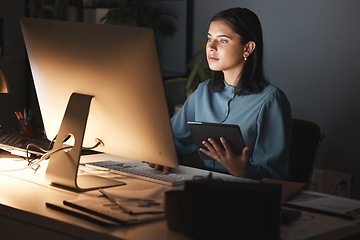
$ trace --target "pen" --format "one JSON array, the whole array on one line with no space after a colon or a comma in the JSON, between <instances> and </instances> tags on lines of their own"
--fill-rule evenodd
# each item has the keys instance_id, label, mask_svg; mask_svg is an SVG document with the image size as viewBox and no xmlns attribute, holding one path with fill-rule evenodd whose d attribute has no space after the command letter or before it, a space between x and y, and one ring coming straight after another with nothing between
<instances>
[{"instance_id":1,"label":"pen","mask_svg":"<svg viewBox=\"0 0 360 240\"><path fill-rule=\"evenodd\" d=\"M46 202L46 206L49 208L66 213L83 219L93 222L103 225L107 226L108 225L119 225L119 223L100 217L83 211L73 208L68 207L64 205L59 205L51 203Z\"/></svg>"},{"instance_id":2,"label":"pen","mask_svg":"<svg viewBox=\"0 0 360 240\"><path fill-rule=\"evenodd\" d=\"M32 113L31 109L29 109L28 114L29 119L31 122L32 118Z\"/></svg>"},{"instance_id":3,"label":"pen","mask_svg":"<svg viewBox=\"0 0 360 240\"><path fill-rule=\"evenodd\" d=\"M15 111L15 114L18 120L21 120L20 117L19 113Z\"/></svg>"},{"instance_id":4,"label":"pen","mask_svg":"<svg viewBox=\"0 0 360 240\"><path fill-rule=\"evenodd\" d=\"M115 204L125 212L129 214L132 214L132 211L118 201L114 198L105 192L100 188L99 187L99 191L112 202Z\"/></svg>"},{"instance_id":5,"label":"pen","mask_svg":"<svg viewBox=\"0 0 360 240\"><path fill-rule=\"evenodd\" d=\"M24 118L21 112L19 111L18 113L21 120L25 119Z\"/></svg>"},{"instance_id":6,"label":"pen","mask_svg":"<svg viewBox=\"0 0 360 240\"><path fill-rule=\"evenodd\" d=\"M29 120L28 119L27 113L25 108L24 107L23 116L25 121Z\"/></svg>"}]
</instances>

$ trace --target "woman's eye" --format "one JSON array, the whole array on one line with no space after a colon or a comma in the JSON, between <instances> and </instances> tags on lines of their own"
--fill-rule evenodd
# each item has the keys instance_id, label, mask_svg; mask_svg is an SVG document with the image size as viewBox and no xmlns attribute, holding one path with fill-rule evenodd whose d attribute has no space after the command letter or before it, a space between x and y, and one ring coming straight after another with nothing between
<instances>
[{"instance_id":1,"label":"woman's eye","mask_svg":"<svg viewBox=\"0 0 360 240\"><path fill-rule=\"evenodd\" d=\"M208 42L211 42L213 40L210 38L208 38Z\"/></svg>"},{"instance_id":2,"label":"woman's eye","mask_svg":"<svg viewBox=\"0 0 360 240\"><path fill-rule=\"evenodd\" d=\"M219 41L222 43L227 43L228 41L223 39Z\"/></svg>"}]
</instances>

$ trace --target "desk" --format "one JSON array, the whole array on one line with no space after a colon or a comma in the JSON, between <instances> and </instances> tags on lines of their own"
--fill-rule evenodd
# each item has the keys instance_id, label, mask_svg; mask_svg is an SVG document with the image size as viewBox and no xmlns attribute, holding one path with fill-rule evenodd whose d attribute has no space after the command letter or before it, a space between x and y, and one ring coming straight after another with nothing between
<instances>
[{"instance_id":1,"label":"desk","mask_svg":"<svg viewBox=\"0 0 360 240\"><path fill-rule=\"evenodd\" d=\"M168 230L165 220L161 220L127 227L104 227L46 207L44 203L49 202L60 203L65 200L101 195L98 191L91 191L78 193L51 186L45 179L45 166L35 173L30 169L14 172L0 174L0 229L1 239L40 239L65 240L82 239L93 240L134 239L145 239L153 240L169 239L174 240L189 239L181 233ZM321 235L325 232L330 233L326 239L336 239L336 233L341 232L343 236L350 236L360 231L355 231L353 227L342 227L350 223L346 220L342 220L340 231L334 226L331 231L316 225L316 229L308 229L308 236ZM116 187L120 189L144 189L159 185L153 183L131 178L122 178L128 185ZM294 234L298 236L297 239L301 239L303 229L295 225L281 228L281 234L287 237L284 239L294 239ZM197 175L208 175L207 171L180 166L179 169ZM81 161L87 161L96 158L97 160L100 155L85 156ZM227 175L219 174L219 176L230 177ZM0 157L4 157L4 153L0 153ZM297 228L299 232L294 232Z\"/></svg>"},{"instance_id":2,"label":"desk","mask_svg":"<svg viewBox=\"0 0 360 240\"><path fill-rule=\"evenodd\" d=\"M30 169L7 173L0 173L0 229L1 239L38 239L39 235L43 239L100 239L104 240L109 239L152 239L156 240L167 239L188 239L182 234L168 230L165 219L144 224L140 224L128 227L104 227L46 207L45 202L61 203L63 200L76 199L83 197L96 196L102 195L97 190L80 193L74 192L51 186L45 178L45 173L46 167L42 166L34 176L34 171ZM145 189L160 185L153 183L132 178L125 178L120 179L128 185L116 187L120 189ZM208 176L208 171L200 170L182 166L178 169L197 175ZM102 154L96 154L82 157L81 162L85 162L93 160L98 160ZM228 175L222 174L216 174L214 176L230 177ZM0 156L7 157L3 151Z\"/></svg>"}]
</instances>

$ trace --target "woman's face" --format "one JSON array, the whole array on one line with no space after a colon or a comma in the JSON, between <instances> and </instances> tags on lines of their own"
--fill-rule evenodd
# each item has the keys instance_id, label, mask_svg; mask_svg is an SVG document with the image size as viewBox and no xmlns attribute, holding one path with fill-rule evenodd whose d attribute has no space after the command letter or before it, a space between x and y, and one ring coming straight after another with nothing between
<instances>
[{"instance_id":1,"label":"woman's face","mask_svg":"<svg viewBox=\"0 0 360 240\"><path fill-rule=\"evenodd\" d=\"M223 71L225 75L228 73L237 77L240 73L244 64L244 60L243 56L245 48L245 46L241 44L241 37L236 33L222 20L216 20L211 22L208 32L208 38L206 50L207 58L210 69L216 71Z\"/></svg>"}]
</instances>

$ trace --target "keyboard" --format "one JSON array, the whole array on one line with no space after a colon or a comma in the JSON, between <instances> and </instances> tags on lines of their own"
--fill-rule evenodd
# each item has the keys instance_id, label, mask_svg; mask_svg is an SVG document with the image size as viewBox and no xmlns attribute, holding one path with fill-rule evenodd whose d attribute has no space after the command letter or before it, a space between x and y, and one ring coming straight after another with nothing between
<instances>
[{"instance_id":1,"label":"keyboard","mask_svg":"<svg viewBox=\"0 0 360 240\"><path fill-rule=\"evenodd\" d=\"M25 157L26 155L26 149L28 144L31 143L36 145L46 150L50 150L50 141L44 138L37 138L29 136L23 135L21 133L17 132L7 131L1 130L0 133L0 147L6 150L11 151L17 152L20 153L16 155L21 155L22 152ZM44 154L42 151L36 148L31 146L30 148L29 146L29 153L37 155L41 155Z\"/></svg>"},{"instance_id":2,"label":"keyboard","mask_svg":"<svg viewBox=\"0 0 360 240\"><path fill-rule=\"evenodd\" d=\"M187 180L192 180L193 176L182 174L173 173L163 174L162 171L156 171L148 166L146 163L138 162L140 163L126 163L114 161L100 161L98 162L91 162L86 164L87 167L94 168L100 170L106 170L118 174L136 178L165 185L171 186L175 186L183 184Z\"/></svg>"}]
</instances>

